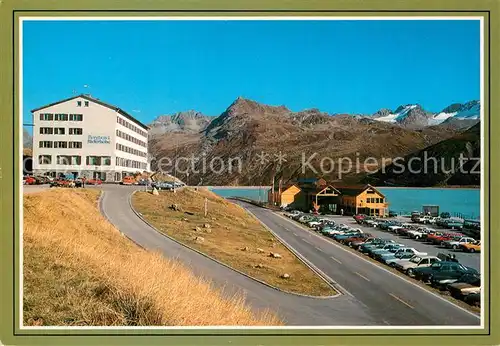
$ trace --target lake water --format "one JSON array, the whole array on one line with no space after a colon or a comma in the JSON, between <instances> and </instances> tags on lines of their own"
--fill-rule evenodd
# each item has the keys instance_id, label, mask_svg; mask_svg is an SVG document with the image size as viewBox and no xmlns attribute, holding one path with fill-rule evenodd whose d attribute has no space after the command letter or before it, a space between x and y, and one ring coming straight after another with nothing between
<instances>
[{"instance_id":1,"label":"lake water","mask_svg":"<svg viewBox=\"0 0 500 346\"><path fill-rule=\"evenodd\" d=\"M378 188L386 197L389 203L389 209L399 213L408 214L412 211L422 211L422 205L439 205L439 212L448 212L454 216L462 217L468 219L478 219L480 216L480 189L468 189L410 188L384 188L382 187Z\"/></svg>"},{"instance_id":2,"label":"lake water","mask_svg":"<svg viewBox=\"0 0 500 346\"><path fill-rule=\"evenodd\" d=\"M389 205L389 209L404 215L411 213L413 211L422 211L422 205L438 205L440 212L448 212L454 216L462 217L468 219L478 219L480 216L480 189L456 189L424 188L388 188L380 187L379 190L386 195ZM243 197L259 201L263 201L267 200L267 194L270 188L269 187L255 188L220 188L214 187L210 190L223 197Z\"/></svg>"}]
</instances>

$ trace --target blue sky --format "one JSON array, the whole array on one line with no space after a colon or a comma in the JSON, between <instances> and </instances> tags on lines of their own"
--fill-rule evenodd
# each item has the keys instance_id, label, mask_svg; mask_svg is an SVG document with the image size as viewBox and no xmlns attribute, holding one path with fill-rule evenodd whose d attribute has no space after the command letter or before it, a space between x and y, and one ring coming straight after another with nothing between
<instances>
[{"instance_id":1,"label":"blue sky","mask_svg":"<svg viewBox=\"0 0 500 346\"><path fill-rule=\"evenodd\" d=\"M23 51L24 55L24 120L31 122L31 109L71 96L74 90L78 93L89 93L102 100L119 106L147 124L158 115L193 109L209 115L219 115L239 96L274 105L285 105L294 111L314 107L330 113L373 113L381 108L396 109L400 104L418 103L428 110L437 112L452 103L479 99L480 46L478 21L66 21L51 22L36 21L24 23Z\"/></svg>"}]
</instances>

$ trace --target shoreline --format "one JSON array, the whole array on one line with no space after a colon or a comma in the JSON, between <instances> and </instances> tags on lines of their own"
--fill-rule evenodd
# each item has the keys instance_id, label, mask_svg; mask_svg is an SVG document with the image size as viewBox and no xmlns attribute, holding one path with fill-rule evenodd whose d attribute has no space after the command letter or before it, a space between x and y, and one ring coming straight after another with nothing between
<instances>
[{"instance_id":1,"label":"shoreline","mask_svg":"<svg viewBox=\"0 0 500 346\"><path fill-rule=\"evenodd\" d=\"M391 186L374 186L375 188L380 189L414 189L443 190L478 190L482 189L480 187L468 186L457 186L437 187L405 187L397 186L399 187Z\"/></svg>"},{"instance_id":2,"label":"shoreline","mask_svg":"<svg viewBox=\"0 0 500 346\"><path fill-rule=\"evenodd\" d=\"M394 186L374 186L375 188L380 189L413 189L418 190L416 189L441 190L479 190L482 188L479 186L457 186L435 187L416 187ZM238 189L268 189L273 188L270 186L202 186L209 189L219 189L223 190Z\"/></svg>"}]
</instances>

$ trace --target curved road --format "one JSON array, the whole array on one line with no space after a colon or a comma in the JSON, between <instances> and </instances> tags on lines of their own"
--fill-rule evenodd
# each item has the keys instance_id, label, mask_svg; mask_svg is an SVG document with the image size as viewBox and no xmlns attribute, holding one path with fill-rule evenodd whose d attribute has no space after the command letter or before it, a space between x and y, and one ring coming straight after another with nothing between
<instances>
[{"instance_id":1,"label":"curved road","mask_svg":"<svg viewBox=\"0 0 500 346\"><path fill-rule=\"evenodd\" d=\"M270 288L213 261L167 238L143 222L129 207L129 198L135 187L108 185L103 187L104 194L101 204L101 210L110 221L123 233L139 245L149 250L159 251L167 257L180 260L196 274L210 280L217 287L222 287L228 295L243 291L247 301L255 310L267 308L277 312L287 325L301 325L346 326L363 325L367 326L388 325L479 325L480 319L475 315L462 309L416 285L397 276L302 228L288 220L268 210L241 202L237 203L252 213L281 238L323 272L347 290L347 294L331 299L322 299L303 297L285 293Z\"/></svg>"}]
</instances>

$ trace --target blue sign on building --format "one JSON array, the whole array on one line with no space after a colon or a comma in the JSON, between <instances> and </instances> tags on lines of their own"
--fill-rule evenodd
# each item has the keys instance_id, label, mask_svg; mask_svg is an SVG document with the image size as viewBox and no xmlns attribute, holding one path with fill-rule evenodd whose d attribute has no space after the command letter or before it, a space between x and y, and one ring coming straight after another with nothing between
<instances>
[{"instance_id":1,"label":"blue sign on building","mask_svg":"<svg viewBox=\"0 0 500 346\"><path fill-rule=\"evenodd\" d=\"M111 143L110 142L110 136L96 136L88 135L88 143L107 144Z\"/></svg>"}]
</instances>

